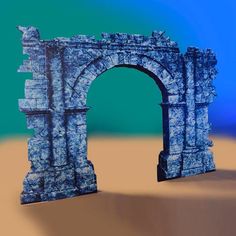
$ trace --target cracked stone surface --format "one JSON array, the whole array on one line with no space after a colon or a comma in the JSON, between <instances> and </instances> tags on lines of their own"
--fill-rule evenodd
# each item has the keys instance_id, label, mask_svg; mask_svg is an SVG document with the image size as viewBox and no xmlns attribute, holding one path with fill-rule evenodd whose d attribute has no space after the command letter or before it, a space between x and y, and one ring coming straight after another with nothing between
<instances>
[{"instance_id":1,"label":"cracked stone surface","mask_svg":"<svg viewBox=\"0 0 236 236\"><path fill-rule=\"evenodd\" d=\"M22 34L23 53L30 57L19 67L19 72L32 72L32 79L25 81L25 99L19 99L19 109L27 115L27 127L35 131L34 135L28 140L28 157L31 164L31 169L25 178L23 191L21 195L21 203L53 200L70 197L97 191L96 177L92 163L87 158L87 141L86 112L90 109L86 105L87 94L93 80L110 68L117 67L132 67L145 73L152 77L162 92L163 126L163 139L164 147L159 156L158 171L158 181L199 174L215 170L211 149L212 143L208 137L210 126L208 119L208 107L215 95L215 89L212 82L217 73L215 67L217 61L214 53L210 49L202 50L192 47L187 48L187 52L183 55L179 49L177 43L173 42L161 32L154 31L151 36L120 33L109 34L103 33L100 40L96 40L94 36L78 35L71 38L57 38L50 40L41 40L39 32L36 28L18 26Z\"/></svg>"}]
</instances>

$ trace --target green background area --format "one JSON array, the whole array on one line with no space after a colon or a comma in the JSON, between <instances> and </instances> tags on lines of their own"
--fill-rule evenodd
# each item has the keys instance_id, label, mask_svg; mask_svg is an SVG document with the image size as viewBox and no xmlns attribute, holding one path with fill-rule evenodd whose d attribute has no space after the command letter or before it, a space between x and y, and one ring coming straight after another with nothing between
<instances>
[{"instance_id":1,"label":"green background area","mask_svg":"<svg viewBox=\"0 0 236 236\"><path fill-rule=\"evenodd\" d=\"M12 135L21 135L30 134L32 131L27 130L25 115L18 111L18 98L24 98L24 83L25 79L30 79L32 75L29 73L16 73L25 56L22 55L21 34L16 28L17 25L27 26L31 25L39 28L42 39L50 39L56 37L70 37L77 34L95 35L99 39L102 32L115 32L138 33L146 35L150 35L153 30L166 30L168 35L174 40L184 42L180 39L186 37L186 32L179 31L175 36L176 31L171 25L163 9L153 9L152 14L144 11L141 5L136 6L134 0L132 7L125 4L112 4L107 1L74 1L70 0L66 1L18 1L17 0L0 2L0 17L1 35L0 39L1 55L0 59L1 71L1 95L0 137L4 137ZM160 91L152 79L142 72L133 69L123 68L115 68L106 72L94 81L89 92L87 104L93 108L88 113L88 129L90 134L97 134L101 133L106 134L145 135L160 134L162 129L162 120L161 109L159 105L161 101L161 95ZM181 24L181 22L175 22L175 27ZM150 0L149 9L152 8Z\"/></svg>"},{"instance_id":2,"label":"green background area","mask_svg":"<svg viewBox=\"0 0 236 236\"><path fill-rule=\"evenodd\" d=\"M157 134L161 133L162 127L162 120L161 107L157 104L161 102L161 94L159 89L155 82L147 75L134 69L128 68L113 68L104 73L95 80L90 88L88 96L87 104L93 108L87 113L88 123L88 129L90 134L98 133L107 134L128 134L130 135L135 134Z\"/></svg>"}]
</instances>

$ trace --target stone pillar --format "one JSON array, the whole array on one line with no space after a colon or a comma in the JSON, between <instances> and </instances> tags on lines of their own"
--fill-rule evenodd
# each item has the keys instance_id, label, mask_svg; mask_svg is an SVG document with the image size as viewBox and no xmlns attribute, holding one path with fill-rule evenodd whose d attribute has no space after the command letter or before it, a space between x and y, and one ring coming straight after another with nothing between
<instances>
[{"instance_id":1,"label":"stone pillar","mask_svg":"<svg viewBox=\"0 0 236 236\"><path fill-rule=\"evenodd\" d=\"M57 47L50 47L50 46L46 48L47 62L47 77L49 81L49 94L50 92L49 100L49 104L51 111L51 134L52 154L52 158L51 162L52 166L63 166L68 164L67 155L67 150L66 129L64 113L65 108L64 103L64 87L62 62L63 54L63 48Z\"/></svg>"},{"instance_id":2,"label":"stone pillar","mask_svg":"<svg viewBox=\"0 0 236 236\"><path fill-rule=\"evenodd\" d=\"M213 145L212 141L208 138L210 127L208 120L208 109L209 103L196 103L196 144L199 150L198 152L198 156L202 159L203 167L203 172L207 172L215 170L215 165L213 159L213 154L209 149L209 147L213 146Z\"/></svg>"},{"instance_id":3,"label":"stone pillar","mask_svg":"<svg viewBox=\"0 0 236 236\"><path fill-rule=\"evenodd\" d=\"M76 185L80 192L80 194L95 192L97 191L96 178L93 165L87 158L87 134L86 117L86 113L89 108L87 107L78 107L75 109L67 109L66 112L68 145L69 157L75 168Z\"/></svg>"},{"instance_id":4,"label":"stone pillar","mask_svg":"<svg viewBox=\"0 0 236 236\"><path fill-rule=\"evenodd\" d=\"M184 112L185 104L183 103L172 103L166 102L161 104L163 112L163 146L164 150L160 153L159 157L158 174L158 181L179 177L181 172L182 158L181 154L183 150L185 125L184 122L185 116Z\"/></svg>"},{"instance_id":5,"label":"stone pillar","mask_svg":"<svg viewBox=\"0 0 236 236\"><path fill-rule=\"evenodd\" d=\"M196 143L195 122L195 49L193 48L188 48L188 50L184 58L185 60L186 77L185 84L186 91L185 95L186 107L186 127L185 148L188 149L195 149Z\"/></svg>"},{"instance_id":6,"label":"stone pillar","mask_svg":"<svg viewBox=\"0 0 236 236\"><path fill-rule=\"evenodd\" d=\"M42 47L46 48L45 55L46 60L45 65L46 65L44 74L47 82L47 108L45 108L47 114L44 127L47 127L48 138L49 162L47 167L45 170L41 170L40 174L42 182L42 187L35 196L33 194L31 198L26 197L22 198L22 203L25 203L39 201L45 201L75 196L79 194L79 192L75 185L75 178L73 165L68 162L67 147L66 129L64 111L64 95L63 74L62 57L63 51L59 48L46 45L42 45ZM44 111L39 110L35 111L40 113ZM34 144L33 148L37 147L38 144ZM27 192L24 196L30 195ZM38 119L36 125L39 126ZM42 102L41 106L45 106ZM26 181L24 185L28 185ZM41 107L37 107L38 110ZM35 175L38 175L36 171Z\"/></svg>"},{"instance_id":7,"label":"stone pillar","mask_svg":"<svg viewBox=\"0 0 236 236\"><path fill-rule=\"evenodd\" d=\"M70 161L74 164L75 168L79 168L86 163L87 159L87 141L86 120L86 113L89 108L87 107L82 107L79 109L67 109L66 112L67 133L68 141L68 152Z\"/></svg>"},{"instance_id":8,"label":"stone pillar","mask_svg":"<svg viewBox=\"0 0 236 236\"><path fill-rule=\"evenodd\" d=\"M212 82L215 77L217 72L215 68L216 62L217 64L216 58L213 52L209 49L205 51L199 51L198 53L196 67L196 84L195 82L196 88L195 94L196 108L196 146L199 148L198 155L202 160L203 166L203 172L207 172L215 170L215 165L213 159L213 154L209 148L214 144L210 141L208 137L210 129L210 125L208 119L208 106L213 100L215 96L215 89Z\"/></svg>"},{"instance_id":9,"label":"stone pillar","mask_svg":"<svg viewBox=\"0 0 236 236\"><path fill-rule=\"evenodd\" d=\"M198 154L198 149L196 145L196 117L195 92L196 60L198 49L194 48L188 48L187 52L184 57L185 67L185 88L186 94L185 92L186 110L186 118L185 123L186 121L185 138L185 145L184 150L182 156L183 160L183 164L181 174L182 176L186 176L195 175L203 172L203 165L202 158Z\"/></svg>"},{"instance_id":10,"label":"stone pillar","mask_svg":"<svg viewBox=\"0 0 236 236\"><path fill-rule=\"evenodd\" d=\"M208 108L209 104L207 103L196 103L196 144L199 149L202 150L208 149L208 146L211 145L211 141L208 139L208 135L210 128L210 126L208 120Z\"/></svg>"}]
</instances>

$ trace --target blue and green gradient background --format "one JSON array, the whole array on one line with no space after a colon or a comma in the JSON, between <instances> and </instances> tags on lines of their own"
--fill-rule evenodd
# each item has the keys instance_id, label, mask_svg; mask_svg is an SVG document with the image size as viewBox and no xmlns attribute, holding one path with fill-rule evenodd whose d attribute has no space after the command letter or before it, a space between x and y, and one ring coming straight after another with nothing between
<instances>
[{"instance_id":1,"label":"blue and green gradient background","mask_svg":"<svg viewBox=\"0 0 236 236\"><path fill-rule=\"evenodd\" d=\"M30 134L32 131L27 130L25 116L18 111L17 98L24 98L24 80L31 78L31 74L22 74L16 72L23 59L21 43L21 34L16 29L16 25L32 25L39 28L43 39L47 39L60 36L69 37L76 34L83 34L94 35L99 39L101 32L117 32L138 33L148 35L154 30L164 30L171 39L178 42L181 51L185 52L187 46L196 46L200 48L211 48L217 53L219 74L214 82L217 90L218 96L210 108L210 120L212 124L212 133L236 136L236 80L235 76L236 62L236 3L232 0L216 1L208 0L121 0L117 1L107 0L69 0L65 1L53 0L29 1L9 0L0 3L0 24L1 28L0 45L1 49L0 64L1 69L0 98L1 105L0 126L0 137ZM146 75L136 70L124 68L115 68L106 72L94 81L89 92L88 105L93 107L88 113L88 129L90 134L129 135L159 135L162 131L161 109L159 105L161 101L161 93L152 80Z\"/></svg>"}]
</instances>

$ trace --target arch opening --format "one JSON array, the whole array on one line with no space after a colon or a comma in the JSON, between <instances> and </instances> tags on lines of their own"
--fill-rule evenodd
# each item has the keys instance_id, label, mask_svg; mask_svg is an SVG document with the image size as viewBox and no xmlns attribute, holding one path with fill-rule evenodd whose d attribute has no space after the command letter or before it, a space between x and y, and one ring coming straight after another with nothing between
<instances>
[{"instance_id":1,"label":"arch opening","mask_svg":"<svg viewBox=\"0 0 236 236\"><path fill-rule=\"evenodd\" d=\"M93 80L88 91L87 104L91 108L87 113L88 147L88 158L95 166L97 178L97 182L101 190L108 190L121 191L126 189L135 190L142 188L151 180L155 179L156 172L154 170L148 175L144 173L150 166L156 158L156 151L161 151L163 147L162 134L162 112L160 104L162 101L162 94L154 79L154 75L150 76L151 74L139 67L126 65L119 65L111 68L105 71ZM122 178L118 176L121 168L124 176L128 177L128 173L133 166L132 164L138 156L135 169L128 179L126 179L126 184L121 184ZM142 187L135 183L142 181ZM140 160L142 155L145 160ZM120 155L123 157L116 158ZM116 168L112 168L115 164ZM111 155L113 149L113 155Z\"/></svg>"},{"instance_id":2,"label":"arch opening","mask_svg":"<svg viewBox=\"0 0 236 236\"><path fill-rule=\"evenodd\" d=\"M87 113L88 135L124 135L133 136L137 135L142 136L162 135L162 113L161 108L159 105L162 100L162 94L157 86L152 86L156 83L150 78L150 74L148 74L134 66L119 65L109 69L97 77L92 83L89 89L86 105L93 108Z\"/></svg>"}]
</instances>

